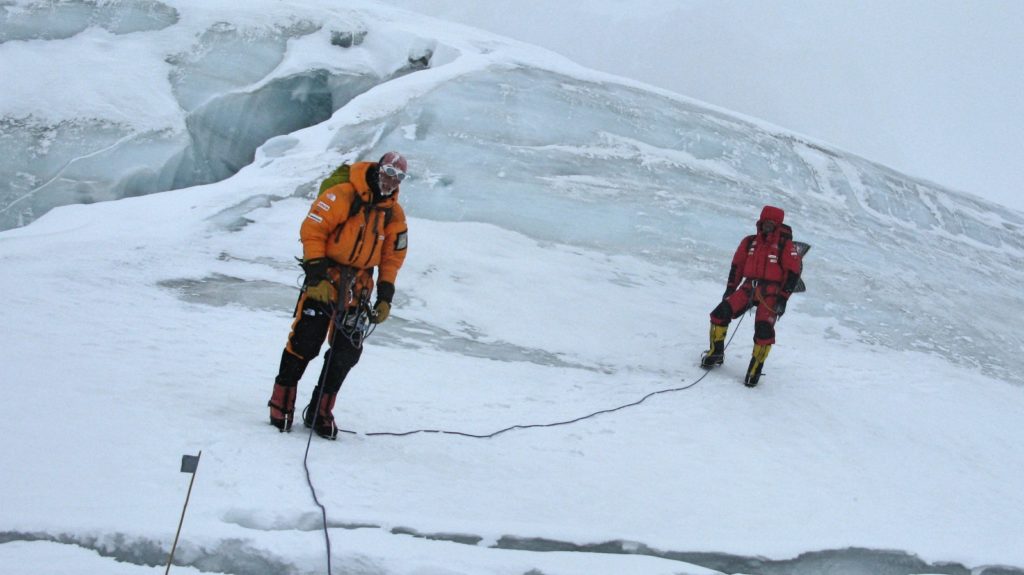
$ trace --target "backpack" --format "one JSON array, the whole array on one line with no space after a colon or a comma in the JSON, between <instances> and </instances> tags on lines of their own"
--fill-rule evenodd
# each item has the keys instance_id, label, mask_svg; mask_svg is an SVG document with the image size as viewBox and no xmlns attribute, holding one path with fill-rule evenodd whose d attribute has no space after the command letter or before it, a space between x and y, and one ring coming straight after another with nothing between
<instances>
[{"instance_id":1,"label":"backpack","mask_svg":"<svg viewBox=\"0 0 1024 575\"><path fill-rule=\"evenodd\" d=\"M318 197L324 193L327 189L336 185L350 181L350 164L344 163L338 167L325 179L321 183L319 187Z\"/></svg>"},{"instance_id":2,"label":"backpack","mask_svg":"<svg viewBox=\"0 0 1024 575\"><path fill-rule=\"evenodd\" d=\"M326 190L336 185L349 182L350 180L350 164L343 163L335 169L320 183L318 197L323 194ZM355 194L348 216L350 218L355 215L366 206L366 203L359 194ZM384 222L385 227L391 222L392 216L392 212L391 208L384 208L385 215Z\"/></svg>"},{"instance_id":3,"label":"backpack","mask_svg":"<svg viewBox=\"0 0 1024 575\"><path fill-rule=\"evenodd\" d=\"M802 263L803 257L811 247L808 243L793 240L793 232L791 226L784 223L780 225L780 238L778 248L780 254L785 248L786 241L792 241L797 252L801 259L801 268L798 273L802 275ZM798 278L795 285L791 293L800 293L806 291L806 286L802 278ZM756 235L747 236L747 241L746 250L749 251L752 243L755 239Z\"/></svg>"},{"instance_id":4,"label":"backpack","mask_svg":"<svg viewBox=\"0 0 1024 575\"><path fill-rule=\"evenodd\" d=\"M792 241L801 259L801 268L800 272L802 275L802 263L803 257L811 247L808 243L793 240L793 232L791 226L784 223L781 226L780 242L779 247L780 251L784 248L786 241ZM801 277L797 282L792 293L798 293L806 291L806 287Z\"/></svg>"}]
</instances>

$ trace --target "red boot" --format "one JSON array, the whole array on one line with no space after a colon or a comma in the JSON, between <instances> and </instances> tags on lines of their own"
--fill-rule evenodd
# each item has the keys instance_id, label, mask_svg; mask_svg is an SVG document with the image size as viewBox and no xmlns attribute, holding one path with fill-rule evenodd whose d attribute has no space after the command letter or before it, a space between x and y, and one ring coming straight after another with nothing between
<instances>
[{"instance_id":1,"label":"red boot","mask_svg":"<svg viewBox=\"0 0 1024 575\"><path fill-rule=\"evenodd\" d=\"M286 386L275 383L271 398L268 403L270 410L270 423L282 432L289 432L291 429L293 418L297 387L295 386Z\"/></svg>"},{"instance_id":2,"label":"red boot","mask_svg":"<svg viewBox=\"0 0 1024 575\"><path fill-rule=\"evenodd\" d=\"M337 393L329 393L325 392L321 394L319 388L314 391L313 397L309 405L304 409L303 416L304 425L308 428L312 428L317 435L328 439L335 440L338 432L332 412L336 401ZM312 409L316 400L319 393L319 405L318 409Z\"/></svg>"}]
</instances>

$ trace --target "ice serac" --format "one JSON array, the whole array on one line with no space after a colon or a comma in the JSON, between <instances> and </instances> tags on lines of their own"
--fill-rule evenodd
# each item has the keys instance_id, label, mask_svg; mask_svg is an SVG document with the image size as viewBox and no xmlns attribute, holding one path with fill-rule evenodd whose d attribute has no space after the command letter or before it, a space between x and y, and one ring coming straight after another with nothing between
<instances>
[{"instance_id":1,"label":"ice serac","mask_svg":"<svg viewBox=\"0 0 1024 575\"><path fill-rule=\"evenodd\" d=\"M395 57L382 74L363 63L366 56L350 49L363 43L368 33L357 25L324 28L321 23L300 20L249 29L220 21L206 28L192 43L166 56L162 64L169 66L168 86L181 111L180 120L154 126L121 118L77 117L57 120L10 113L0 108L0 230L25 225L57 206L110 200L215 182L229 177L253 160L255 150L268 139L320 123L353 98L392 77L407 73L423 55L416 45L409 46L409 57ZM6 8L0 29L4 35L56 43L100 22L119 30L146 31L145 22L154 21L161 5L140 4L106 19L92 3L61 3L52 21L36 17L42 9L36 5ZM304 38L321 44L330 62L281 69L291 41ZM347 43L337 38L347 32Z\"/></svg>"},{"instance_id":2,"label":"ice serac","mask_svg":"<svg viewBox=\"0 0 1024 575\"><path fill-rule=\"evenodd\" d=\"M65 0L60 2L40 1L21 6L11 5L0 5L0 43L13 40L52 40L72 37L91 26L100 27L114 34L123 34L164 29L178 22L180 13L174 8L155 0L139 0L132 2L98 2L86 0Z\"/></svg>"},{"instance_id":3,"label":"ice serac","mask_svg":"<svg viewBox=\"0 0 1024 575\"><path fill-rule=\"evenodd\" d=\"M753 232L756 215L764 204L783 205L799 239L816 245L815 256L804 271L809 292L799 297L802 312L835 317L870 344L935 353L1001 378L1024 383L1014 364L1024 338L1005 327L1001 310L1019 308L1019 293L1007 287L1024 281L1024 217L1020 213L898 173L882 166L682 100L622 85L583 81L545 70L524 68L513 70L490 70L462 76L409 103L392 119L341 129L331 147L365 150L384 129L379 148L405 148L421 167L417 174L433 191L406 199L409 210L424 218L489 222L541 239L623 253L641 253L660 261L674 261L712 281L722 281L739 238Z\"/></svg>"},{"instance_id":4,"label":"ice serac","mask_svg":"<svg viewBox=\"0 0 1024 575\"><path fill-rule=\"evenodd\" d=\"M228 178L253 160L256 148L275 136L287 134L324 121L345 102L374 86L380 79L367 76L333 74L326 70L313 70L299 75L277 79L250 93L230 93L214 97L191 113L187 121L189 141L187 148L169 162L157 177L159 182L166 182L166 189L174 189L218 181Z\"/></svg>"}]
</instances>

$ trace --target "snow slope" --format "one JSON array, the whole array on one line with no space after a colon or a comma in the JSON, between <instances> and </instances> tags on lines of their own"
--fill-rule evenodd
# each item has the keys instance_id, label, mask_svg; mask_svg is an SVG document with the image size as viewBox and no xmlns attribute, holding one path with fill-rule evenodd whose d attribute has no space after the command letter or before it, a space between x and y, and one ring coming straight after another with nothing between
<instances>
[{"instance_id":1,"label":"snow slope","mask_svg":"<svg viewBox=\"0 0 1024 575\"><path fill-rule=\"evenodd\" d=\"M175 572L322 573L326 567L324 534L304 474L305 433L277 434L266 422L266 403L298 290L297 231L317 180L339 161L401 148L414 175L402 187L412 236L392 318L378 329L344 388L335 414L347 432L336 442L312 441L308 466L330 526L334 572L426 574L817 572L961 573L962 566L1023 565L1020 478L1024 470L1021 381L1012 359L1024 346L1007 311L1020 308L1020 215L680 97L582 69L552 54L440 22L428 22L368 3L336 12L319 3L267 4L241 14L222 3L154 3L175 9L175 24L87 41L107 28L93 26L63 39L10 40L0 45L4 66L28 66L10 54L29 45L103 60L103 53L135 53L138 61L115 61L132 70L190 44L206 30L287 27L286 49L270 75L219 93L212 79L194 86L215 94L249 93L277 78L304 79L327 64L377 79L318 124L269 139L240 172L216 182L111 202L59 207L26 226L0 233L4 387L16 409L0 422L3 444L0 563L15 571L149 573L166 561L189 478L176 471L181 454L203 452L176 559ZM784 206L800 237L815 245L807 262L809 292L790 304L762 386L750 391L740 384L752 326L740 322L725 366L703 378L695 360L706 344L707 314L720 296L728 256L764 202ZM332 31L354 20L366 25L364 41L350 48L331 45ZM639 404L562 425L513 430L488 438L420 430L486 435L512 426L563 422L633 403ZM132 91L136 84L96 68L108 90ZM91 117L96 108L86 97L80 110L61 108L65 121ZM166 107L170 124L186 122L187 113ZM147 85L138 97L160 99L168 93ZM235 52L227 51L204 64L214 71ZM308 394L317 370L311 367L299 390ZM429 51L429 67L407 65ZM167 157L148 149L137 154L151 161Z\"/></svg>"},{"instance_id":2,"label":"snow slope","mask_svg":"<svg viewBox=\"0 0 1024 575\"><path fill-rule=\"evenodd\" d=\"M1024 64L1024 4L1013 0L991 0L970 3L928 0L788 0L784 2L684 0L586 0L572 3L543 0L501 0L472 4L456 0L392 0L389 4L476 27L551 49L588 67L634 79L753 116L824 141L893 168L1024 211L1024 197L1019 192L1024 180L1024 154L1017 143L1019 129L1024 123L1024 75L1017 72Z\"/></svg>"}]
</instances>

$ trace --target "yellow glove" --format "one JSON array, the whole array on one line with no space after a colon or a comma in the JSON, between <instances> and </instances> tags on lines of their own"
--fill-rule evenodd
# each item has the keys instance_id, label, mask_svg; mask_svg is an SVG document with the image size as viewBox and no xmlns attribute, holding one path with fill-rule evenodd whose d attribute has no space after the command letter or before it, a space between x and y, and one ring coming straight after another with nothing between
<instances>
[{"instance_id":1,"label":"yellow glove","mask_svg":"<svg viewBox=\"0 0 1024 575\"><path fill-rule=\"evenodd\" d=\"M386 300L378 300L374 306L374 312L369 320L375 324L383 323L389 316L391 306Z\"/></svg>"},{"instance_id":2,"label":"yellow glove","mask_svg":"<svg viewBox=\"0 0 1024 575\"><path fill-rule=\"evenodd\" d=\"M336 296L336 291L333 285L328 280L324 279L316 283L305 288L306 294L309 299L326 304L332 302Z\"/></svg>"}]
</instances>

